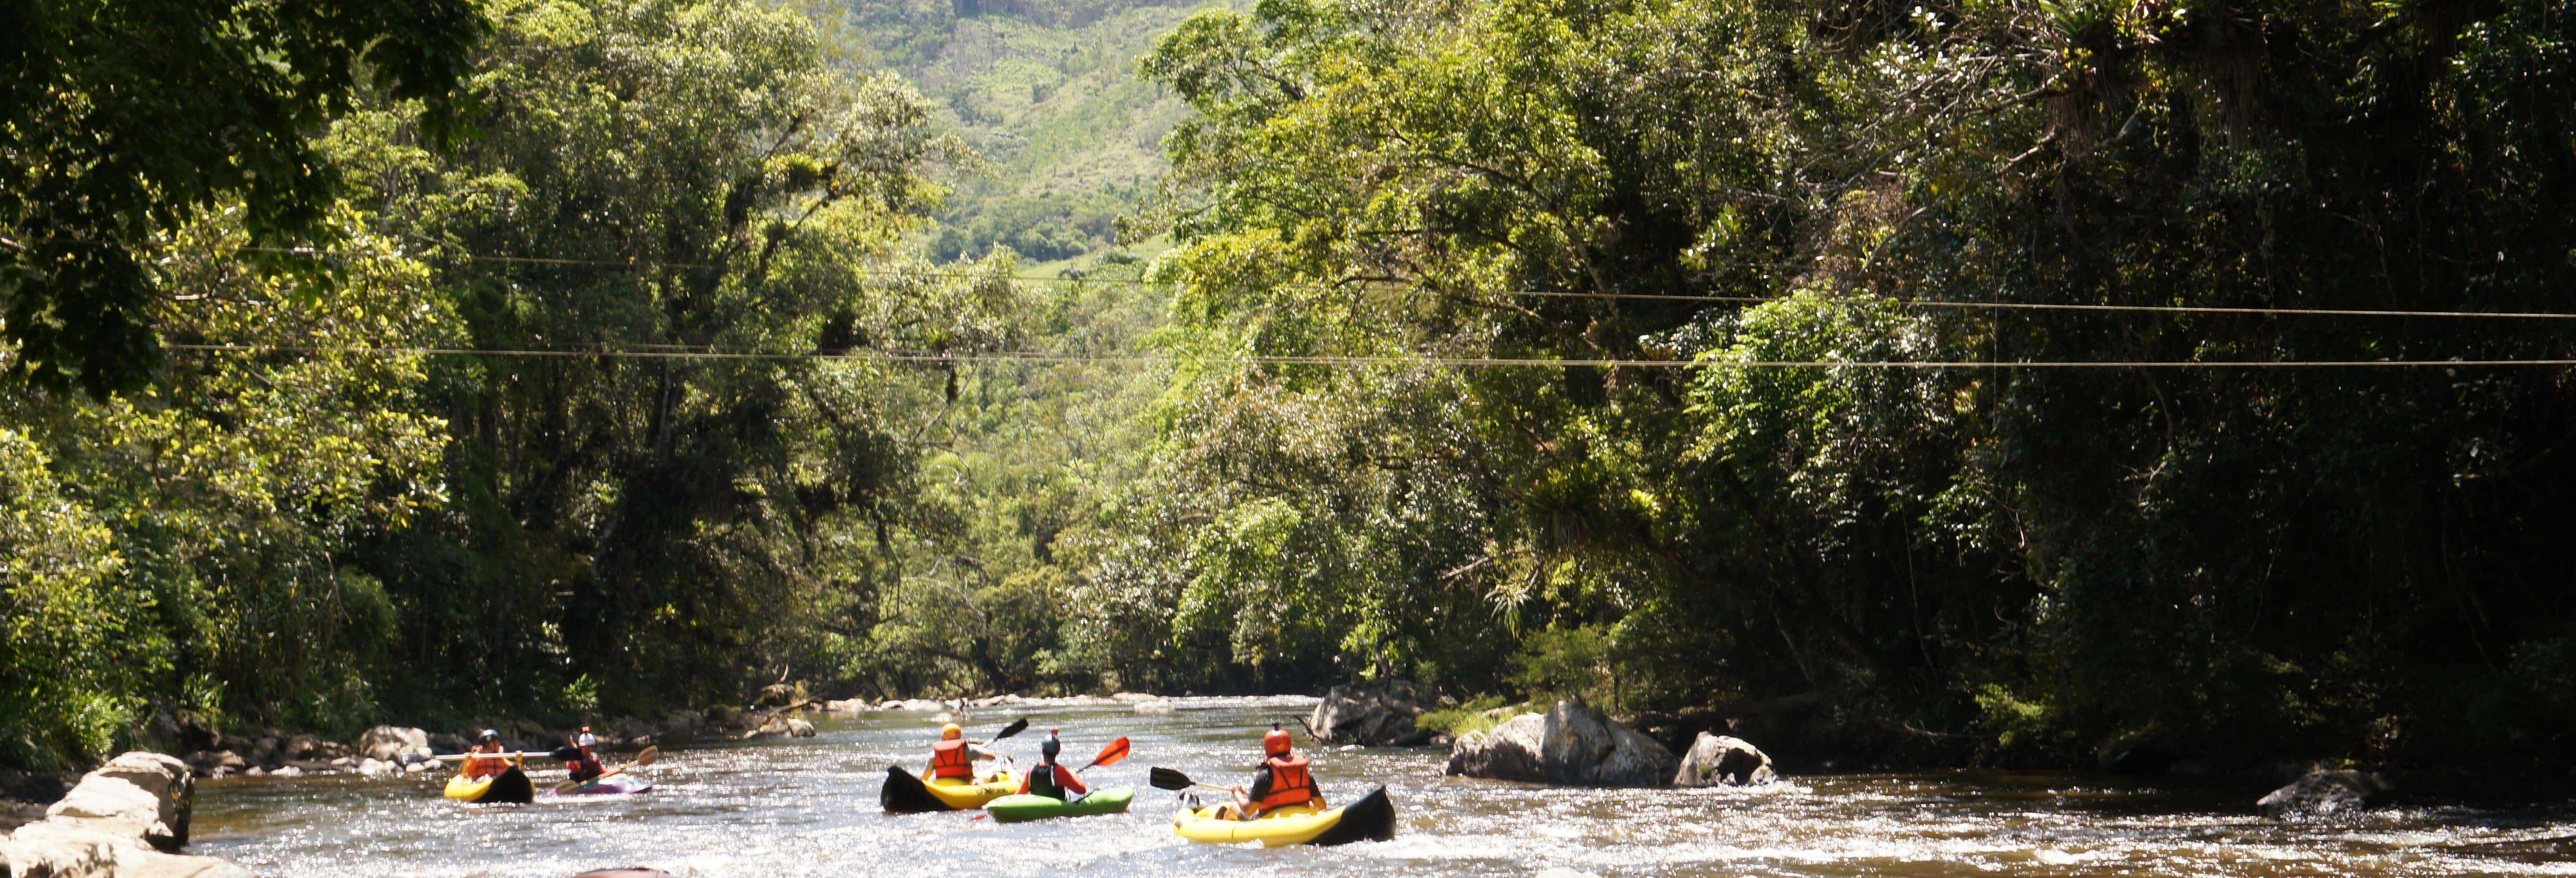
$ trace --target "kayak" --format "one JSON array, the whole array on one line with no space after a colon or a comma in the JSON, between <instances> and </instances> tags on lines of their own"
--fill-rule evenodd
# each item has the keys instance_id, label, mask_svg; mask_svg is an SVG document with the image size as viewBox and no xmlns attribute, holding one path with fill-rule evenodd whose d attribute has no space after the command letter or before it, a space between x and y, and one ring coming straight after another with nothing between
<instances>
[{"instance_id":1,"label":"kayak","mask_svg":"<svg viewBox=\"0 0 2576 878\"><path fill-rule=\"evenodd\" d=\"M900 767L890 766L880 797L885 812L903 814L951 810L970 810L984 807L991 800L1016 793L1020 784L1019 778L1007 771L978 780L939 778L926 783Z\"/></svg>"},{"instance_id":2,"label":"kayak","mask_svg":"<svg viewBox=\"0 0 2576 878\"><path fill-rule=\"evenodd\" d=\"M1013 823L1052 818L1118 813L1127 811L1134 794L1132 786L1097 790L1077 800L1069 801L1044 796L1016 794L994 799L984 806L996 823Z\"/></svg>"},{"instance_id":3,"label":"kayak","mask_svg":"<svg viewBox=\"0 0 2576 878\"><path fill-rule=\"evenodd\" d=\"M532 783L520 768L513 766L498 774L471 780L461 773L452 777L445 787L444 794L446 798L465 802L486 803L527 803L533 800L534 791Z\"/></svg>"},{"instance_id":4,"label":"kayak","mask_svg":"<svg viewBox=\"0 0 2576 878\"><path fill-rule=\"evenodd\" d=\"M569 791L549 790L546 795L614 795L643 793L651 790L655 787L648 781L623 775L612 775L598 779Z\"/></svg>"},{"instance_id":5,"label":"kayak","mask_svg":"<svg viewBox=\"0 0 2576 878\"><path fill-rule=\"evenodd\" d=\"M1269 847L1303 844L1329 846L1361 841L1387 841L1394 837L1395 813L1382 785L1350 805L1321 811L1305 806L1292 806L1268 812L1253 820L1239 821L1217 816L1222 805L1177 813L1175 823L1176 833L1198 843L1227 844L1257 841Z\"/></svg>"}]
</instances>

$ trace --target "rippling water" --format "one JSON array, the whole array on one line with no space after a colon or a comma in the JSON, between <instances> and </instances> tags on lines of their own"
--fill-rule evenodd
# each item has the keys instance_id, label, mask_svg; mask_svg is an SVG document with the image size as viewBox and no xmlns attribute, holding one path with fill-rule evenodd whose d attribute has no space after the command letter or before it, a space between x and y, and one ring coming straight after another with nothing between
<instances>
[{"instance_id":1,"label":"rippling water","mask_svg":"<svg viewBox=\"0 0 2576 878\"><path fill-rule=\"evenodd\" d=\"M2348 821L2282 825L2251 816L2245 791L2080 776L1983 773L1815 776L1755 790L1568 790L1443 778L1444 754L1430 750L1354 749L1317 753L1317 772L1329 797L1348 802L1376 781L1388 784L1401 818L1396 841L1328 849L1201 846L1178 841L1168 829L1177 796L1145 786L1147 766L1173 766L1212 783L1240 783L1257 753L1257 731L1305 712L1312 699L1184 699L1174 714L1134 715L1127 706L983 711L970 735L1027 714L1037 729L1002 746L1027 761L1047 726L1063 727L1069 755L1087 756L1117 734L1133 738L1135 756L1085 776L1095 785L1138 787L1132 813L1001 826L966 813L890 816L878 811L877 791L890 761L918 768L937 724L920 712L818 718L818 738L668 749L661 764L643 770L659 787L647 795L541 799L531 806L461 806L440 796L445 773L381 779L340 776L210 781L199 790L192 852L226 856L264 876L565 876L589 868L641 864L684 876L837 876L875 874L1180 875L1219 870L1254 874L1581 875L2202 875L2257 876L2576 875L2561 846L2524 840L2576 835L2576 809L2433 808L2374 812Z\"/></svg>"}]
</instances>

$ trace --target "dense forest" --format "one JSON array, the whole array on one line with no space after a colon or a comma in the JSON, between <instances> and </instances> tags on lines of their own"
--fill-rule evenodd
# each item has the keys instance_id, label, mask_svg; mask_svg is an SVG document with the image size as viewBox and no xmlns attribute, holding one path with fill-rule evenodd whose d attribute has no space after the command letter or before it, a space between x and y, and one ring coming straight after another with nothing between
<instances>
[{"instance_id":1,"label":"dense forest","mask_svg":"<svg viewBox=\"0 0 2576 878\"><path fill-rule=\"evenodd\" d=\"M598 717L740 702L781 680L836 697L1021 692L1310 692L1348 680L1404 678L1467 702L1574 696L1626 715L1746 717L1782 752L1914 764L2090 765L2123 751L2563 770L2576 721L2576 615L2565 602L2576 426L2576 217L2576 11L2551 2L1355 2L771 5L754 0L420 0L378 19L134 1L132 16L39 2L8 54L0 247L9 379L0 389L0 764L78 765L177 716L334 729L491 716ZM204 62L205 89L137 96L154 70L101 45L200 32L247 45ZM1082 275L1032 267L1082 255Z\"/></svg>"}]
</instances>

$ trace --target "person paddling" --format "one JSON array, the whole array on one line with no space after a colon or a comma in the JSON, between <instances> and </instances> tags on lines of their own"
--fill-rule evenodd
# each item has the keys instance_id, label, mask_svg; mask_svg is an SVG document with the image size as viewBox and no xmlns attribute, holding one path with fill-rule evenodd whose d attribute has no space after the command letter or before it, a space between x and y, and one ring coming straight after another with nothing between
<instances>
[{"instance_id":1,"label":"person paddling","mask_svg":"<svg viewBox=\"0 0 2576 878\"><path fill-rule=\"evenodd\" d=\"M498 755L505 752L497 730L488 729L481 732L475 745L468 750L468 757L461 765L461 773L469 779L478 779L502 774L514 764Z\"/></svg>"},{"instance_id":2,"label":"person paddling","mask_svg":"<svg viewBox=\"0 0 2576 878\"><path fill-rule=\"evenodd\" d=\"M1090 792L1074 770L1057 761L1062 748L1057 729L1050 729L1041 747L1041 760L1027 771L1019 790L1020 794L1041 796L1069 802L1078 801Z\"/></svg>"},{"instance_id":3,"label":"person paddling","mask_svg":"<svg viewBox=\"0 0 2576 878\"><path fill-rule=\"evenodd\" d=\"M574 741L574 747L565 760L569 773L569 779L575 781L588 781L602 776L607 771L595 751L596 739L590 726L583 726Z\"/></svg>"},{"instance_id":4,"label":"person paddling","mask_svg":"<svg viewBox=\"0 0 2576 878\"><path fill-rule=\"evenodd\" d=\"M1232 789L1237 798L1235 813L1240 821L1255 819L1272 810L1305 804L1319 811L1327 807L1311 775L1307 758L1294 753L1290 735L1275 724L1263 737L1264 758L1262 767L1255 775L1248 788L1239 786Z\"/></svg>"},{"instance_id":5,"label":"person paddling","mask_svg":"<svg viewBox=\"0 0 2576 878\"><path fill-rule=\"evenodd\" d=\"M924 780L943 778L973 779L975 773L973 762L999 759L999 754L982 746L980 742L964 740L962 727L955 723L947 723L941 730L942 740L934 744L930 767L923 775Z\"/></svg>"}]
</instances>

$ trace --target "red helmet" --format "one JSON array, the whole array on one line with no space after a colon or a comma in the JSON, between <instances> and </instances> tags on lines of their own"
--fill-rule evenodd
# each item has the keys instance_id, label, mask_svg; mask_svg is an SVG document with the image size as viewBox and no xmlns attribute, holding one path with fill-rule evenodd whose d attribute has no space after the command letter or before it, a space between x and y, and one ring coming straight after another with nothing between
<instances>
[{"instance_id":1,"label":"red helmet","mask_svg":"<svg viewBox=\"0 0 2576 878\"><path fill-rule=\"evenodd\" d=\"M1286 754L1292 749L1292 743L1289 733L1275 727L1263 736L1263 747L1266 755L1275 756Z\"/></svg>"}]
</instances>

